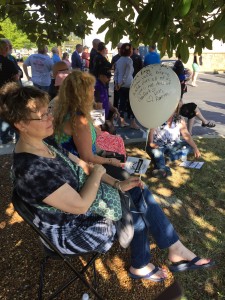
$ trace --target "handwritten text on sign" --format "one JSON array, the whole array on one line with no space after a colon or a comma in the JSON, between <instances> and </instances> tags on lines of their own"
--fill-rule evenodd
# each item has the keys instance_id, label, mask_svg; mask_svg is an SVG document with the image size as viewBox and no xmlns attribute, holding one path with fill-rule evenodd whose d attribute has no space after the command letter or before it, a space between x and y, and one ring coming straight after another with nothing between
<instances>
[{"instance_id":1,"label":"handwritten text on sign","mask_svg":"<svg viewBox=\"0 0 225 300\"><path fill-rule=\"evenodd\" d=\"M166 86L170 87L171 83L171 79L169 76L165 78L165 68L163 68L163 69L155 71L150 69L142 69L140 73L141 73L141 77L140 75L134 82L132 86L133 97L137 97L137 101L141 102L144 101L151 102L165 100L166 98L169 94L165 87Z\"/></svg>"},{"instance_id":2,"label":"handwritten text on sign","mask_svg":"<svg viewBox=\"0 0 225 300\"><path fill-rule=\"evenodd\" d=\"M178 103L180 99L181 91L180 81L174 71L170 68L165 67L158 64L154 64L143 68L142 70L138 72L133 81L131 85L129 95L131 107L134 114L137 119L144 127L149 128L154 128L164 123L171 115L175 110Z\"/></svg>"}]
</instances>

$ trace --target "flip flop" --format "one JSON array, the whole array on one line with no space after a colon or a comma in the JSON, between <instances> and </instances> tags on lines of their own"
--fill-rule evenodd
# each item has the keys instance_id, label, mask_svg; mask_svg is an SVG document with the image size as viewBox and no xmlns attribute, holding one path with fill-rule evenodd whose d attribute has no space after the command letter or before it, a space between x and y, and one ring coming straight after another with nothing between
<instances>
[{"instance_id":1,"label":"flip flop","mask_svg":"<svg viewBox=\"0 0 225 300\"><path fill-rule=\"evenodd\" d=\"M165 277L157 278L152 277L154 278L151 277L161 269L159 267L155 267L151 272L143 276L136 275L131 273L132 272L128 272L129 277L133 279L140 279L138 280L143 279L150 280L154 282L161 282L165 280L166 279Z\"/></svg>"},{"instance_id":2,"label":"flip flop","mask_svg":"<svg viewBox=\"0 0 225 300\"><path fill-rule=\"evenodd\" d=\"M173 263L169 266L169 270L172 272L180 272L189 270L193 270L206 268L211 267L215 265L215 261L211 261L208 263L200 265L196 265L195 263L199 261L201 258L196 256L195 258L190 261L183 260L179 262L175 263Z\"/></svg>"},{"instance_id":3,"label":"flip flop","mask_svg":"<svg viewBox=\"0 0 225 300\"><path fill-rule=\"evenodd\" d=\"M202 125L200 126L205 127L212 128L216 126L216 124L212 122L207 122L209 123L202 123Z\"/></svg>"}]
</instances>

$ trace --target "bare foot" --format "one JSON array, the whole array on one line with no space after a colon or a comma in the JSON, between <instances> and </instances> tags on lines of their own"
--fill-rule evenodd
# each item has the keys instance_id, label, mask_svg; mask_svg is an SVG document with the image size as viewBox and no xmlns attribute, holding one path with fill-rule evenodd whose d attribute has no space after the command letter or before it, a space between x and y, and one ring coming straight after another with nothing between
<instances>
[{"instance_id":1,"label":"bare foot","mask_svg":"<svg viewBox=\"0 0 225 300\"><path fill-rule=\"evenodd\" d=\"M187 248L179 241L176 242L176 243L169 247L169 251L168 258L172 263L181 262L179 261L185 260L190 261L198 255L195 254ZM194 264L199 265L201 265L206 264L210 262L210 259L207 259L203 258L201 259Z\"/></svg>"},{"instance_id":2,"label":"bare foot","mask_svg":"<svg viewBox=\"0 0 225 300\"><path fill-rule=\"evenodd\" d=\"M131 266L129 270L131 274L133 274L139 276L144 276L148 274L153 271L156 267L153 264L149 263L148 265L142 268L138 269L134 268ZM154 275L151 276L152 279L159 279L166 278L168 277L168 273L167 273L166 269L159 268L159 272L158 270Z\"/></svg>"}]
</instances>

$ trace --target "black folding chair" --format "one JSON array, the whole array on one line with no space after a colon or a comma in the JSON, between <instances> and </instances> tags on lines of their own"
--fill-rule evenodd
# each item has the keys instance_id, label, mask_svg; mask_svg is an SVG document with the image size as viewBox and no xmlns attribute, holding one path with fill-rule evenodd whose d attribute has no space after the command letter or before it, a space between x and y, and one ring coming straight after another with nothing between
<instances>
[{"instance_id":1,"label":"black folding chair","mask_svg":"<svg viewBox=\"0 0 225 300\"><path fill-rule=\"evenodd\" d=\"M13 191L12 202L15 209L25 222L29 224L32 228L51 250L49 250L43 243L45 255L41 262L39 285L38 296L38 300L42 300L42 295L44 283L44 277L45 267L47 262L49 258L62 260L73 272L73 276L66 281L59 287L57 288L55 292L50 295L48 299L53 299L68 287L72 283L77 279L80 279L83 283L99 300L103 300L102 296L98 293L97 288L97 278L96 274L95 261L102 253L95 252L81 253L77 254L69 255L62 254L46 236L39 229L33 222L35 216L33 212L31 207L25 202L20 199L15 190ZM92 255L90 259L84 267L79 271L71 264L70 259L72 257L83 257L88 255ZM84 272L85 273L89 267L93 267L93 281L91 285L84 276Z\"/></svg>"}]
</instances>

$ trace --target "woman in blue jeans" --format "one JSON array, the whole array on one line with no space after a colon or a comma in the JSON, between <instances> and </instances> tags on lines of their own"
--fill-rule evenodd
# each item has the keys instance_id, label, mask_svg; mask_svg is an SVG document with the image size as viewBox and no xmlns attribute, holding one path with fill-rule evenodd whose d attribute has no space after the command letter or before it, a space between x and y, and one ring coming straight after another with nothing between
<instances>
[{"instance_id":1,"label":"woman in blue jeans","mask_svg":"<svg viewBox=\"0 0 225 300\"><path fill-rule=\"evenodd\" d=\"M199 158L201 154L198 148L187 129L186 124L182 117L174 113L163 125L159 127L154 129L150 129L148 137L148 141L146 147L146 151L151 158L154 165L153 176L165 178L167 175L171 175L170 167L166 166L165 155L171 160L169 161L174 161L187 156L190 152L194 152L194 157ZM184 138L181 141L181 135Z\"/></svg>"}]
</instances>

